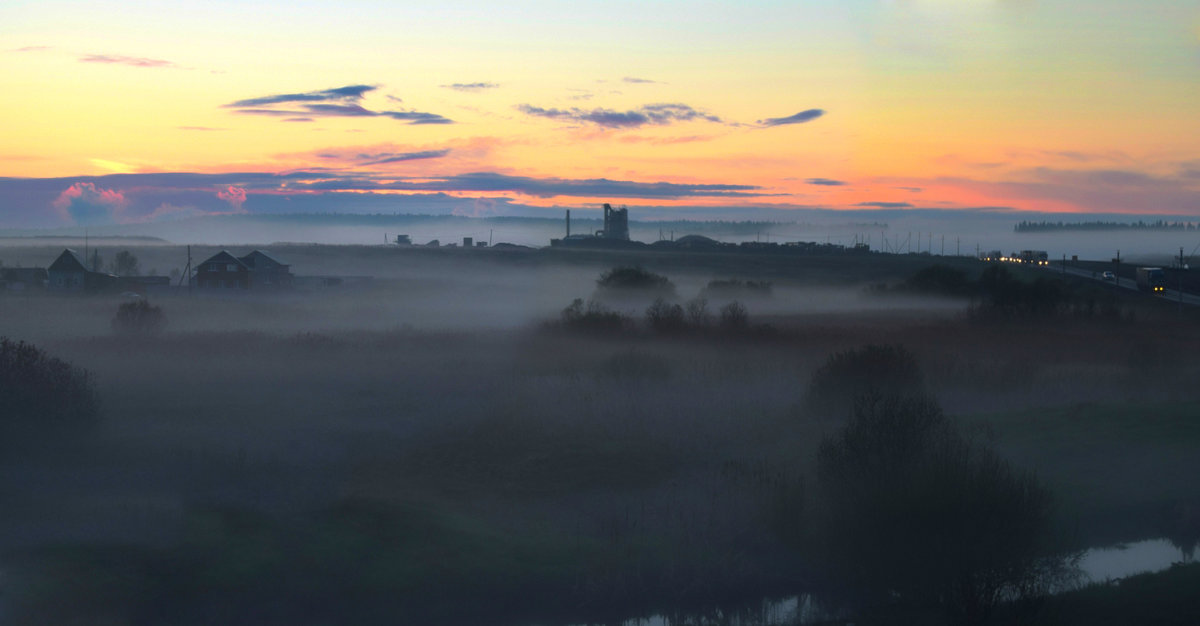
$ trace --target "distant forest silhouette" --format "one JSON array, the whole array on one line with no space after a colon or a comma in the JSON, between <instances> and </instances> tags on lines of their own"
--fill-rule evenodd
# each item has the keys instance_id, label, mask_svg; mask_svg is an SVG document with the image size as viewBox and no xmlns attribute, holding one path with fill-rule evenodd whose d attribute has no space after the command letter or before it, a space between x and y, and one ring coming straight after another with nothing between
<instances>
[{"instance_id":1,"label":"distant forest silhouette","mask_svg":"<svg viewBox=\"0 0 1200 626\"><path fill-rule=\"evenodd\" d=\"M1134 230L1155 230L1194 231L1200 229L1200 223L1186 222L1182 221L1170 222L1161 219L1151 222L1142 221L1132 222L1089 221L1081 222L1059 222L1044 221L1038 222L1022 221L1013 227L1015 232L1091 231Z\"/></svg>"}]
</instances>

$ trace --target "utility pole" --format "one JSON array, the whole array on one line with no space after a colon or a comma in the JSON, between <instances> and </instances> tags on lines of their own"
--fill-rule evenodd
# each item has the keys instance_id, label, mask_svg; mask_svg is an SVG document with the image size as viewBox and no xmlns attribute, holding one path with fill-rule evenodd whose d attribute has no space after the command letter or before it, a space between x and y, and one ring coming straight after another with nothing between
<instances>
[{"instance_id":1,"label":"utility pole","mask_svg":"<svg viewBox=\"0 0 1200 626\"><path fill-rule=\"evenodd\" d=\"M1118 289L1120 280L1119 272L1120 258L1120 252L1118 248L1117 254L1113 261L1114 261L1114 293L1116 293Z\"/></svg>"},{"instance_id":2,"label":"utility pole","mask_svg":"<svg viewBox=\"0 0 1200 626\"><path fill-rule=\"evenodd\" d=\"M1178 294L1179 312L1182 317L1183 314L1183 290L1182 286L1183 280L1184 265L1183 248L1180 247L1179 261L1177 270L1178 276Z\"/></svg>"}]
</instances>

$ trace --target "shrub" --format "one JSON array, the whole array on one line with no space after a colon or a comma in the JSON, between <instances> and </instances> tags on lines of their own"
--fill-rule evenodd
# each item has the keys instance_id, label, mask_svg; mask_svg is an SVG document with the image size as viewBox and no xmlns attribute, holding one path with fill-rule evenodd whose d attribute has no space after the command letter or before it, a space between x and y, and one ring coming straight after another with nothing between
<instances>
[{"instance_id":1,"label":"shrub","mask_svg":"<svg viewBox=\"0 0 1200 626\"><path fill-rule=\"evenodd\" d=\"M98 399L90 373L69 363L49 355L32 344L16 342L0 336L0 444L9 435L21 431L85 422L94 418L98 411Z\"/></svg>"},{"instance_id":2,"label":"shrub","mask_svg":"<svg viewBox=\"0 0 1200 626\"><path fill-rule=\"evenodd\" d=\"M711 280L702 291L701 295L708 297L723 298L743 298L768 297L772 295L772 283L765 281L730 279L728 280Z\"/></svg>"},{"instance_id":3,"label":"shrub","mask_svg":"<svg viewBox=\"0 0 1200 626\"><path fill-rule=\"evenodd\" d=\"M154 334L164 330L168 321L161 307L151 305L144 298L133 301L124 303L119 306L116 314L111 323L113 331L121 334L136 335Z\"/></svg>"},{"instance_id":4,"label":"shrub","mask_svg":"<svg viewBox=\"0 0 1200 626\"><path fill-rule=\"evenodd\" d=\"M970 314L974 319L1012 319L1053 317L1070 308L1072 297L1064 284L1060 281L1040 276L1030 284L1017 279L1005 266L993 265L982 272L978 284L981 301L971 309Z\"/></svg>"},{"instance_id":5,"label":"shrub","mask_svg":"<svg viewBox=\"0 0 1200 626\"><path fill-rule=\"evenodd\" d=\"M619 331L630 325L631 321L627 316L609 309L602 304L593 300L588 300L586 306L582 299L576 297L571 304L562 310L561 319L564 329L591 332L610 332Z\"/></svg>"},{"instance_id":6,"label":"shrub","mask_svg":"<svg viewBox=\"0 0 1200 626\"><path fill-rule=\"evenodd\" d=\"M645 314L647 323L652 330L663 333L679 332L685 329L686 325L683 307L677 304L670 303L662 298L657 298L651 306L647 308Z\"/></svg>"},{"instance_id":7,"label":"shrub","mask_svg":"<svg viewBox=\"0 0 1200 626\"><path fill-rule=\"evenodd\" d=\"M841 587L853 591L861 605L919 610L940 609L952 623L978 623L1002 603L1042 597L1072 573L1052 545L1052 496L1030 473L1017 470L990 449L962 437L930 396L883 396L859 403L845 429L820 443L817 473L821 512L815 536L827 574Z\"/></svg>"},{"instance_id":8,"label":"shrub","mask_svg":"<svg viewBox=\"0 0 1200 626\"><path fill-rule=\"evenodd\" d=\"M729 331L741 331L747 329L749 325L749 315L746 307L736 300L727 304L720 309L719 325L723 329Z\"/></svg>"},{"instance_id":9,"label":"shrub","mask_svg":"<svg viewBox=\"0 0 1200 626\"><path fill-rule=\"evenodd\" d=\"M830 356L824 365L813 374L809 386L806 404L810 410L825 415L840 416L848 413L858 399L889 395L919 395L924 393L924 379L915 356L901 345L869 345L862 348L836 353Z\"/></svg>"},{"instance_id":10,"label":"shrub","mask_svg":"<svg viewBox=\"0 0 1200 626\"><path fill-rule=\"evenodd\" d=\"M974 290L974 285L964 271L948 266L939 264L923 268L905 281L905 288L914 291L955 296L963 296L970 295Z\"/></svg>"},{"instance_id":11,"label":"shrub","mask_svg":"<svg viewBox=\"0 0 1200 626\"><path fill-rule=\"evenodd\" d=\"M619 267L606 271L596 282L600 290L614 293L629 292L649 292L664 296L674 295L675 287L667 277L647 271L639 267Z\"/></svg>"},{"instance_id":12,"label":"shrub","mask_svg":"<svg viewBox=\"0 0 1200 626\"><path fill-rule=\"evenodd\" d=\"M694 327L699 328L704 328L711 324L712 320L708 308L708 301L703 297L697 297L686 302L686 313L688 323Z\"/></svg>"}]
</instances>

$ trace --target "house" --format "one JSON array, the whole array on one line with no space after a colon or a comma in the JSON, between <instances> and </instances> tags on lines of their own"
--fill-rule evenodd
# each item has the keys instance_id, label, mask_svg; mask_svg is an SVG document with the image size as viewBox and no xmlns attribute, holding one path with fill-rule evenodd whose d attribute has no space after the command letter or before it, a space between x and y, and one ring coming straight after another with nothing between
<instances>
[{"instance_id":1,"label":"house","mask_svg":"<svg viewBox=\"0 0 1200 626\"><path fill-rule=\"evenodd\" d=\"M207 288L222 289L232 288L245 289L250 288L250 269L247 265L227 251L223 250L198 265L193 280L195 287L203 289Z\"/></svg>"},{"instance_id":2,"label":"house","mask_svg":"<svg viewBox=\"0 0 1200 626\"><path fill-rule=\"evenodd\" d=\"M240 261L248 267L251 273L253 287L288 287L292 285L293 276L290 272L290 265L283 263L261 250L255 250L245 256L240 257Z\"/></svg>"},{"instance_id":3,"label":"house","mask_svg":"<svg viewBox=\"0 0 1200 626\"><path fill-rule=\"evenodd\" d=\"M117 284L117 276L110 274L89 270L81 257L73 249L65 249L53 263L47 269L47 288L54 291L81 292L94 292L114 288Z\"/></svg>"},{"instance_id":4,"label":"house","mask_svg":"<svg viewBox=\"0 0 1200 626\"><path fill-rule=\"evenodd\" d=\"M192 279L194 286L203 289L248 289L289 287L293 284L289 265L282 263L265 252L256 250L242 257L235 257L227 251L223 250L199 264Z\"/></svg>"}]
</instances>

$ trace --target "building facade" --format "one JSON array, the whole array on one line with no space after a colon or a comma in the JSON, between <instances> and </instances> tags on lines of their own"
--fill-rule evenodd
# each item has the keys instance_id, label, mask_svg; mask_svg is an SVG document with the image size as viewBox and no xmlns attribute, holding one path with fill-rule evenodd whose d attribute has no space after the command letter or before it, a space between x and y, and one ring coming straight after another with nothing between
<instances>
[{"instance_id":1,"label":"building facade","mask_svg":"<svg viewBox=\"0 0 1200 626\"><path fill-rule=\"evenodd\" d=\"M283 288L292 287L293 277L290 271L290 265L283 263L261 250L256 250L242 257L235 257L227 251L222 251L198 264L192 280L194 286L201 289L242 289Z\"/></svg>"}]
</instances>

